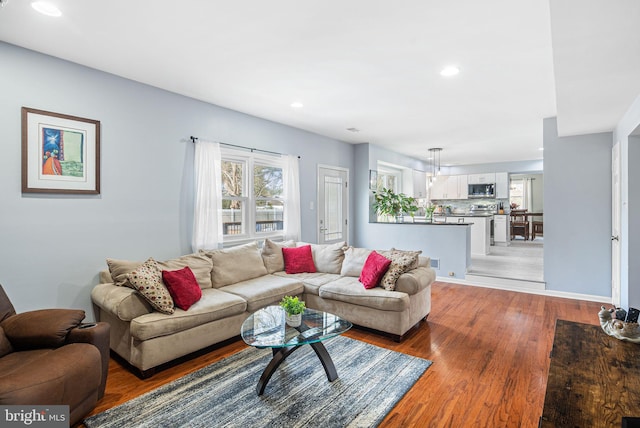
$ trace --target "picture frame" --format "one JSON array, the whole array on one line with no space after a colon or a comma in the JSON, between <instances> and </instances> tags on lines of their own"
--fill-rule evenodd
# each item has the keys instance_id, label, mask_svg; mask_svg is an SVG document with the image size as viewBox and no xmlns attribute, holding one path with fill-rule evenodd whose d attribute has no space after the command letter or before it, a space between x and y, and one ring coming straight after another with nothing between
<instances>
[{"instance_id":1,"label":"picture frame","mask_svg":"<svg viewBox=\"0 0 640 428\"><path fill-rule=\"evenodd\" d=\"M22 107L22 193L91 194L100 194L100 121L47 111Z\"/></svg>"},{"instance_id":2,"label":"picture frame","mask_svg":"<svg viewBox=\"0 0 640 428\"><path fill-rule=\"evenodd\" d=\"M371 190L375 190L377 186L377 170L369 170L369 189Z\"/></svg>"}]
</instances>

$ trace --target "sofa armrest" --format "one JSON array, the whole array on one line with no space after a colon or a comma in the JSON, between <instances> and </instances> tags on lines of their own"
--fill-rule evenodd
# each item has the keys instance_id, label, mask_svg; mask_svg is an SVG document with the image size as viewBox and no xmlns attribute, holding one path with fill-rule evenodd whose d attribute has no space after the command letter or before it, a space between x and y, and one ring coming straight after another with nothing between
<instances>
[{"instance_id":1,"label":"sofa armrest","mask_svg":"<svg viewBox=\"0 0 640 428\"><path fill-rule=\"evenodd\" d=\"M130 321L142 315L150 313L153 311L151 306L139 293L132 289L124 286L117 286L112 283L99 284L92 290L91 295L93 303L102 309L113 314L123 321Z\"/></svg>"},{"instance_id":2,"label":"sofa armrest","mask_svg":"<svg viewBox=\"0 0 640 428\"><path fill-rule=\"evenodd\" d=\"M66 309L46 309L20 313L9 317L2 322L2 327L6 336L14 348L18 350L49 348L56 348L63 345L70 330L78 326L85 317L85 312L82 310Z\"/></svg>"},{"instance_id":3,"label":"sofa armrest","mask_svg":"<svg viewBox=\"0 0 640 428\"><path fill-rule=\"evenodd\" d=\"M67 337L66 343L87 343L96 346L100 352L102 368L102 379L99 391L98 399L102 398L104 394L108 372L110 351L110 325L105 322L100 322L96 323L84 323L70 331Z\"/></svg>"},{"instance_id":4,"label":"sofa armrest","mask_svg":"<svg viewBox=\"0 0 640 428\"><path fill-rule=\"evenodd\" d=\"M396 282L396 286L395 291L405 292L410 295L416 294L431 285L434 281L436 276L435 272L432 268L424 267L418 267L402 274Z\"/></svg>"}]
</instances>

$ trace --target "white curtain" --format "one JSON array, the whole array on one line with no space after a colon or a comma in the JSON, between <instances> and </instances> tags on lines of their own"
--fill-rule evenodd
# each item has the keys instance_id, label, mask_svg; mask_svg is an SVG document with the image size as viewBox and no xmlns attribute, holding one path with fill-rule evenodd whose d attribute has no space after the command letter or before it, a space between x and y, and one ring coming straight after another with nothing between
<instances>
[{"instance_id":1,"label":"white curtain","mask_svg":"<svg viewBox=\"0 0 640 428\"><path fill-rule=\"evenodd\" d=\"M195 183L195 198L192 248L195 253L200 249L215 249L220 247L223 239L222 235L221 176L220 172L221 164L221 155L219 143L197 140L195 143L194 169Z\"/></svg>"},{"instance_id":2,"label":"white curtain","mask_svg":"<svg viewBox=\"0 0 640 428\"><path fill-rule=\"evenodd\" d=\"M285 189L285 206L283 216L284 239L288 240L292 239L297 241L300 240L301 230L300 188L299 179L299 160L297 156L292 155L288 155L285 160L286 164L284 181Z\"/></svg>"}]
</instances>

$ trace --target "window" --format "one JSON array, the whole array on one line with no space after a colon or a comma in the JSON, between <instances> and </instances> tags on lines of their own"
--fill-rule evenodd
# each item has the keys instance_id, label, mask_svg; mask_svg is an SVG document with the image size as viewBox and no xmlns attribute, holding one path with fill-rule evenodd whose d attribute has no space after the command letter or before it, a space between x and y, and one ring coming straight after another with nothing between
<instances>
[{"instance_id":1,"label":"window","mask_svg":"<svg viewBox=\"0 0 640 428\"><path fill-rule=\"evenodd\" d=\"M222 214L223 236L224 241L283 236L284 194L283 163L280 157L262 155L232 150L223 150L222 155L221 176L222 194Z\"/></svg>"},{"instance_id":2,"label":"window","mask_svg":"<svg viewBox=\"0 0 640 428\"><path fill-rule=\"evenodd\" d=\"M377 190L381 190L385 188L390 189L397 193L401 191L402 183L402 170L398 169L382 163L378 161L377 187L376 185Z\"/></svg>"}]
</instances>

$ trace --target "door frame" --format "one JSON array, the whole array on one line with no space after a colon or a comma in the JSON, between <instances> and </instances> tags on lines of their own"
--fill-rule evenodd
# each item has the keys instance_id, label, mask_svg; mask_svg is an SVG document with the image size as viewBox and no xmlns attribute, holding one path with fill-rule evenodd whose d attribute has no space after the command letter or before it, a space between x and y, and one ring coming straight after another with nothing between
<instances>
[{"instance_id":1,"label":"door frame","mask_svg":"<svg viewBox=\"0 0 640 428\"><path fill-rule=\"evenodd\" d=\"M320 198L320 189L321 185L320 178L320 173L321 169L328 169L346 173L346 207L345 220L347 220L344 230L343 240L348 243L350 226L349 222L350 210L350 198L349 196L350 188L348 184L350 180L350 172L348 168L340 167L324 164L317 164L317 170L316 179L317 183L316 198L317 215L316 216L316 242L320 243L320 216L321 218L320 209L321 205Z\"/></svg>"},{"instance_id":2,"label":"door frame","mask_svg":"<svg viewBox=\"0 0 640 428\"><path fill-rule=\"evenodd\" d=\"M622 267L621 246L622 202L621 204L622 191L622 162L620 150L621 146L620 142L616 142L612 148L612 212L611 235L611 290L612 304L619 308L621 301L621 273Z\"/></svg>"}]
</instances>

